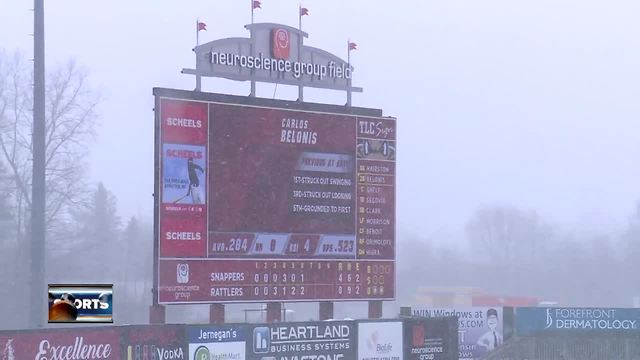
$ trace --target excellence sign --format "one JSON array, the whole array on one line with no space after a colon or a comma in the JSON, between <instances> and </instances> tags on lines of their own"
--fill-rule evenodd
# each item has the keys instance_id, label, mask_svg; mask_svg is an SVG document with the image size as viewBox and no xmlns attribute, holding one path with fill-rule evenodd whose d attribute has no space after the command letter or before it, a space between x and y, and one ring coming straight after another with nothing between
<instances>
[{"instance_id":1,"label":"excellence sign","mask_svg":"<svg viewBox=\"0 0 640 360\"><path fill-rule=\"evenodd\" d=\"M393 299L395 295L395 188L396 122L393 118L364 114L339 112L335 107L296 108L283 101L271 101L267 104L241 104L241 97L217 96L206 99L193 99L193 93L156 89L157 147L156 189L159 303L200 303L258 301L296 301Z\"/></svg>"}]
</instances>

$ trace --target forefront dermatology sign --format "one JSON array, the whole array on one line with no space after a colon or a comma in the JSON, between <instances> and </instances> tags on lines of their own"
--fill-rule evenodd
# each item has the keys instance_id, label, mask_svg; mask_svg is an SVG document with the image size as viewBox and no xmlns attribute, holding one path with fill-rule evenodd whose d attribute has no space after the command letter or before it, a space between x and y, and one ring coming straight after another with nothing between
<instances>
[{"instance_id":1,"label":"forefront dermatology sign","mask_svg":"<svg viewBox=\"0 0 640 360\"><path fill-rule=\"evenodd\" d=\"M640 309L606 308L518 308L516 311L516 330L519 336L525 336L535 333L553 331L606 331L627 332L640 330Z\"/></svg>"}]
</instances>

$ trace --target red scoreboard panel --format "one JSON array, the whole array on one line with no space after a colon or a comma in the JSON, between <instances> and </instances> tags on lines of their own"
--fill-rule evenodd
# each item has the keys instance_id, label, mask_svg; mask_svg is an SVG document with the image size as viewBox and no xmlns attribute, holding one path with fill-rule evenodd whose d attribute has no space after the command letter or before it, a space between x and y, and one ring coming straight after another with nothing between
<instances>
[{"instance_id":1,"label":"red scoreboard panel","mask_svg":"<svg viewBox=\"0 0 640 360\"><path fill-rule=\"evenodd\" d=\"M286 108L277 101L270 102L269 106L240 104L237 100L217 101L156 95L156 140L157 278L158 300L160 304L237 302L347 300L392 300L395 296L395 189L396 121L392 118Z\"/></svg>"}]
</instances>

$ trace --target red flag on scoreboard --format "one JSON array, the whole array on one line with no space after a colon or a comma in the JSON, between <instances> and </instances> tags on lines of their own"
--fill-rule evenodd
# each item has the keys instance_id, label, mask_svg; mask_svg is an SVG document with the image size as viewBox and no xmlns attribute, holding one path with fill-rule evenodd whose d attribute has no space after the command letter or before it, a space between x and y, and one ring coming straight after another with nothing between
<instances>
[{"instance_id":1,"label":"red flag on scoreboard","mask_svg":"<svg viewBox=\"0 0 640 360\"><path fill-rule=\"evenodd\" d=\"M200 22L197 23L198 31L205 30L206 32L206 23Z\"/></svg>"},{"instance_id":2,"label":"red flag on scoreboard","mask_svg":"<svg viewBox=\"0 0 640 360\"><path fill-rule=\"evenodd\" d=\"M349 51L353 50L357 50L357 44L353 42L349 42L348 45L348 49Z\"/></svg>"},{"instance_id":3,"label":"red flag on scoreboard","mask_svg":"<svg viewBox=\"0 0 640 360\"><path fill-rule=\"evenodd\" d=\"M306 8L300 7L300 16L304 16L306 15L308 16L309 14L309 10Z\"/></svg>"},{"instance_id":4,"label":"red flag on scoreboard","mask_svg":"<svg viewBox=\"0 0 640 360\"><path fill-rule=\"evenodd\" d=\"M260 8L261 10L261 2L257 0L254 0L253 3L253 9Z\"/></svg>"}]
</instances>

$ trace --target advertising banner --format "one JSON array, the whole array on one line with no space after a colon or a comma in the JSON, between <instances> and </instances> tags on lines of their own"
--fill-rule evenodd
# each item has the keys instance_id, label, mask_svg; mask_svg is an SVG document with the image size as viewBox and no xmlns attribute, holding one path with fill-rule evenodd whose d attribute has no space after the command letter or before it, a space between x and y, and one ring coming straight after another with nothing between
<instances>
[{"instance_id":1,"label":"advertising banner","mask_svg":"<svg viewBox=\"0 0 640 360\"><path fill-rule=\"evenodd\" d=\"M341 360L354 359L356 352L355 321L326 321L324 322L288 323L274 324L266 324L251 327L248 332L252 337L252 341L247 341L247 359L264 360L293 360L314 359Z\"/></svg>"},{"instance_id":2,"label":"advertising banner","mask_svg":"<svg viewBox=\"0 0 640 360\"><path fill-rule=\"evenodd\" d=\"M423 307L412 307L412 315L421 317L434 318L454 316L458 318L458 328L459 358L468 360L475 359L484 359L489 352L497 348L503 344L504 326L503 309L499 307L473 307L445 308Z\"/></svg>"},{"instance_id":3,"label":"advertising banner","mask_svg":"<svg viewBox=\"0 0 640 360\"><path fill-rule=\"evenodd\" d=\"M246 359L245 355L246 343L245 328L238 326L191 326L187 328L187 334L189 359L198 360L241 360Z\"/></svg>"},{"instance_id":4,"label":"advertising banner","mask_svg":"<svg viewBox=\"0 0 640 360\"><path fill-rule=\"evenodd\" d=\"M395 299L395 199L396 119L382 116L358 115L359 110L372 115L371 109L354 110L349 113L333 108L323 111L328 105L313 104L315 111L307 110L308 105L270 101L271 106L247 104L248 98L186 92L175 98L158 96L159 89L155 89L157 103L156 122L160 131L156 138L156 186L157 190L158 300L161 304L239 302Z\"/></svg>"},{"instance_id":5,"label":"advertising banner","mask_svg":"<svg viewBox=\"0 0 640 360\"><path fill-rule=\"evenodd\" d=\"M204 146L177 144L163 144L163 173L162 177L163 187L163 203L174 204L204 204L204 200L206 196L206 154Z\"/></svg>"},{"instance_id":6,"label":"advertising banner","mask_svg":"<svg viewBox=\"0 0 640 360\"><path fill-rule=\"evenodd\" d=\"M441 318L430 318L426 319L418 318L404 320L405 360L458 360L458 319L455 317L443 317Z\"/></svg>"},{"instance_id":7,"label":"advertising banner","mask_svg":"<svg viewBox=\"0 0 640 360\"><path fill-rule=\"evenodd\" d=\"M389 322L382 321L378 322L358 322L358 360L403 360L403 322Z\"/></svg>"},{"instance_id":8,"label":"advertising banner","mask_svg":"<svg viewBox=\"0 0 640 360\"><path fill-rule=\"evenodd\" d=\"M123 327L122 336L122 360L163 360L167 359L180 360L188 358L188 351L185 336L185 326L179 325L142 325Z\"/></svg>"},{"instance_id":9,"label":"advertising banner","mask_svg":"<svg viewBox=\"0 0 640 360\"><path fill-rule=\"evenodd\" d=\"M103 329L87 328L77 328L73 329L38 331L10 332L0 332L0 352L2 360L20 360L24 359L47 360L61 359L70 360L94 360L101 359L117 360L122 359L120 345L120 328L107 328Z\"/></svg>"},{"instance_id":10,"label":"advertising banner","mask_svg":"<svg viewBox=\"0 0 640 360\"><path fill-rule=\"evenodd\" d=\"M600 331L627 333L640 331L640 309L628 308L566 308L550 307L548 308L529 307L525 308L516 308L516 314L515 318L516 326L516 334L519 336L529 336L541 333L577 332Z\"/></svg>"},{"instance_id":11,"label":"advertising banner","mask_svg":"<svg viewBox=\"0 0 640 360\"><path fill-rule=\"evenodd\" d=\"M160 203L158 216L160 223L159 251L161 256L168 257L206 256L207 218L208 171L207 167L208 121L208 107L206 103L190 101L168 100L160 103L159 119L160 125L158 156L161 168L156 170L156 175L159 179Z\"/></svg>"}]
</instances>

